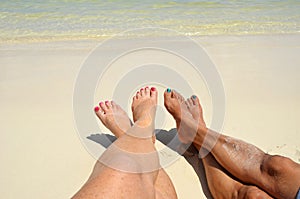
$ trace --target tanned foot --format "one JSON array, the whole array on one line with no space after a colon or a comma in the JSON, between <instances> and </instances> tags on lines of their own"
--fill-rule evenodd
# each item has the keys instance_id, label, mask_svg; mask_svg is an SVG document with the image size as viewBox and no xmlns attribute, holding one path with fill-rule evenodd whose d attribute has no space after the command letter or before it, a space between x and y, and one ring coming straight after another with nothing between
<instances>
[{"instance_id":1,"label":"tanned foot","mask_svg":"<svg viewBox=\"0 0 300 199\"><path fill-rule=\"evenodd\" d=\"M189 110L187 104L184 99L180 94L175 91L168 88L165 92L164 95L164 104L169 113L172 115L176 122L177 129L179 138L181 142L185 143L189 143L193 142L194 138L195 137L197 132L198 124L199 123L197 119L194 119L192 114Z\"/></svg>"},{"instance_id":2,"label":"tanned foot","mask_svg":"<svg viewBox=\"0 0 300 199\"><path fill-rule=\"evenodd\" d=\"M201 105L197 96L193 95L191 97L186 100L186 104L189 111L194 119L199 121L199 125L202 126L206 127L206 124L203 117L203 110Z\"/></svg>"},{"instance_id":3,"label":"tanned foot","mask_svg":"<svg viewBox=\"0 0 300 199\"><path fill-rule=\"evenodd\" d=\"M128 116L124 110L117 104L113 101L106 101L105 103L101 102L99 103L99 107L95 107L95 112L97 116L101 121L105 127L111 131L117 138L124 134L132 125L132 124Z\"/></svg>"},{"instance_id":4,"label":"tanned foot","mask_svg":"<svg viewBox=\"0 0 300 199\"><path fill-rule=\"evenodd\" d=\"M206 124L203 117L203 110L199 100L197 96L193 95L191 97L186 100L186 104L189 111L192 115L192 116L195 120L199 122L199 126L206 128ZM197 143L193 142L194 146L199 150L201 147L202 146Z\"/></svg>"}]
</instances>

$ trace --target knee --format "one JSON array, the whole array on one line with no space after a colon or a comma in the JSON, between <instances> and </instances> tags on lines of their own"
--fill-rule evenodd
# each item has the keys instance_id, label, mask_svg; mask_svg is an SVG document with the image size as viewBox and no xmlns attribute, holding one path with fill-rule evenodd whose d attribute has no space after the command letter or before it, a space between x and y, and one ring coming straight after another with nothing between
<instances>
[{"instance_id":1,"label":"knee","mask_svg":"<svg viewBox=\"0 0 300 199\"><path fill-rule=\"evenodd\" d=\"M265 194L259 189L256 187L252 187L250 188L249 188L246 194L246 197L244 198L249 199L263 199L265 198Z\"/></svg>"},{"instance_id":2,"label":"knee","mask_svg":"<svg viewBox=\"0 0 300 199\"><path fill-rule=\"evenodd\" d=\"M108 155L110 154L105 154L100 157L99 162L100 162L107 167L114 170L121 171L125 173L142 173L141 168L139 162L135 159L129 156L122 154L114 154Z\"/></svg>"},{"instance_id":3,"label":"knee","mask_svg":"<svg viewBox=\"0 0 300 199\"><path fill-rule=\"evenodd\" d=\"M285 157L284 157L277 155L266 155L261 165L261 169L262 173L266 173L269 176L274 177L279 175L285 172L289 169L291 160Z\"/></svg>"},{"instance_id":4,"label":"knee","mask_svg":"<svg viewBox=\"0 0 300 199\"><path fill-rule=\"evenodd\" d=\"M254 186L246 186L241 189L241 190L238 198L241 199L265 199L266 194L258 188Z\"/></svg>"}]
</instances>

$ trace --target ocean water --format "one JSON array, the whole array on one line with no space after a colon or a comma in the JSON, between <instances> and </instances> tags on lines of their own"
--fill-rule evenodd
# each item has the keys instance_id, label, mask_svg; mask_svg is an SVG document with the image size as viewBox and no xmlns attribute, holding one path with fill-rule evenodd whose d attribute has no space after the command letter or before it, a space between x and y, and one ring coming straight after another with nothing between
<instances>
[{"instance_id":1,"label":"ocean water","mask_svg":"<svg viewBox=\"0 0 300 199\"><path fill-rule=\"evenodd\" d=\"M46 39L79 39L108 37L116 33L135 28L148 27L159 27L172 29L191 36L206 35L236 35L259 34L281 34L300 33L300 0L209 0L178 0L174 1L160 0L112 0L108 1L94 0L0 0L0 37L1 41L33 40Z\"/></svg>"}]
</instances>

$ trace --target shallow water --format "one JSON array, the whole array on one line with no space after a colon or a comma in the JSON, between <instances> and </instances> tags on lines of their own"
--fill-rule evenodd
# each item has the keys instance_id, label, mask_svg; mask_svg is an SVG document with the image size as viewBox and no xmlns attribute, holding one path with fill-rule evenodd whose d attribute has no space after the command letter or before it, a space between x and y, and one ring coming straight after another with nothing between
<instances>
[{"instance_id":1,"label":"shallow water","mask_svg":"<svg viewBox=\"0 0 300 199\"><path fill-rule=\"evenodd\" d=\"M169 1L163 0L141 1L133 0L129 1L121 0L100 1L92 0L66 0L62 1L56 0L52 1L48 0L18 0L14 1L8 0L0 0L0 36L1 40L40 39L69 38L100 38L110 36L121 31L134 28L154 26L176 30L188 35L194 36L199 35L234 35L257 34L300 33L300 0L289 0L285 1L275 0L254 0L250 1L246 0L242 1L230 0L225 1L219 0L206 1L204 0L185 0Z\"/></svg>"}]
</instances>

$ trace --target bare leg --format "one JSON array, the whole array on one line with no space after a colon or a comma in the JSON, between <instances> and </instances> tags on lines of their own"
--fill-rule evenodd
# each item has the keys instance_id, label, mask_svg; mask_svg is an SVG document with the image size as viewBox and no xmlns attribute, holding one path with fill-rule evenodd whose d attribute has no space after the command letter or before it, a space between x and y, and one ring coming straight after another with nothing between
<instances>
[{"instance_id":1,"label":"bare leg","mask_svg":"<svg viewBox=\"0 0 300 199\"><path fill-rule=\"evenodd\" d=\"M241 183L236 180L223 168L218 163L213 156L213 155L204 149L201 151L204 158L202 160L205 171L208 184L211 193L214 198L221 199L246 199L250 198L261 199L273 199L267 194L258 188L254 186L245 185ZM196 96L192 96L185 101L188 109L194 119L199 120L199 125L206 126L203 116L203 111L198 99Z\"/></svg>"},{"instance_id":2,"label":"bare leg","mask_svg":"<svg viewBox=\"0 0 300 199\"><path fill-rule=\"evenodd\" d=\"M89 180L73 198L93 198L97 199L104 198L155 198L155 191L154 184L156 181L158 174L159 162L157 153L152 141L152 136L154 129L154 120L157 101L157 94L156 89L147 93L137 94L133 101L132 107L134 117L136 121L134 126L127 131L128 134L124 134L121 129L115 134L122 135L106 151L100 158L99 161L105 164L96 165L97 174L90 178ZM144 137L137 137L140 132Z\"/></svg>"},{"instance_id":3,"label":"bare leg","mask_svg":"<svg viewBox=\"0 0 300 199\"><path fill-rule=\"evenodd\" d=\"M228 171L243 182L246 183L254 184L271 195L277 198L294 199L300 186L300 165L287 158L279 156L273 156L266 154L258 148L245 142L226 136L220 134L208 129L191 115L185 114L185 117L181 117L183 113L179 114L173 111L179 109L184 113L188 108L183 107L178 100L172 99L172 93L165 92L165 103L168 110L173 116L178 124L184 127L184 131L179 131L181 141L187 143L192 141L199 151L203 147L211 150L211 152L217 161ZM200 104L198 100L193 100L195 104L199 103Z\"/></svg>"},{"instance_id":4,"label":"bare leg","mask_svg":"<svg viewBox=\"0 0 300 199\"><path fill-rule=\"evenodd\" d=\"M96 111L96 114L104 125L113 133L114 133L117 138L121 137L126 131L132 127L132 123L126 113L119 105L112 101L107 101L104 103L100 103L100 109ZM157 179L154 186L156 193L156 198L159 199L167 198L170 199L177 198L176 192L174 187L168 175L163 168L160 168L158 174ZM94 169L92 173L90 178L99 175L98 170ZM97 161L95 168L98 168L99 164L102 164ZM145 89L146 92L150 92L148 86ZM151 139L155 142L155 136Z\"/></svg>"},{"instance_id":5,"label":"bare leg","mask_svg":"<svg viewBox=\"0 0 300 199\"><path fill-rule=\"evenodd\" d=\"M213 156L210 153L202 159L205 170L207 180L210 191L213 197L217 199L246 199L250 198L261 199L272 199L270 196L255 186L251 186L245 185L233 179L217 162Z\"/></svg>"}]
</instances>

